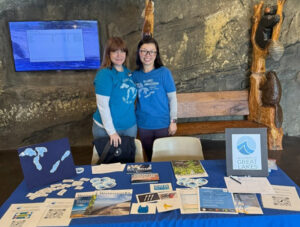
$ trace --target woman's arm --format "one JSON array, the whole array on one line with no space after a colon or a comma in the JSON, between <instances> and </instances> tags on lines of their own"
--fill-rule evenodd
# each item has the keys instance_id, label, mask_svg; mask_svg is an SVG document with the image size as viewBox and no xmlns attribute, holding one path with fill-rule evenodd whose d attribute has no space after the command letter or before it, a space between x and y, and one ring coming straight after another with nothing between
<instances>
[{"instance_id":1,"label":"woman's arm","mask_svg":"<svg viewBox=\"0 0 300 227\"><path fill-rule=\"evenodd\" d=\"M174 135L176 133L177 129L177 100L176 91L172 92L167 93L168 98L169 102L170 112L170 118L171 122L169 128L169 133L170 135Z\"/></svg>"},{"instance_id":2,"label":"woman's arm","mask_svg":"<svg viewBox=\"0 0 300 227\"><path fill-rule=\"evenodd\" d=\"M110 97L96 94L96 99L97 107L99 110L102 121L104 128L110 137L110 142L111 146L113 144L116 148L120 143L121 145L121 139L119 135L117 133L114 127L111 115L109 104Z\"/></svg>"}]
</instances>

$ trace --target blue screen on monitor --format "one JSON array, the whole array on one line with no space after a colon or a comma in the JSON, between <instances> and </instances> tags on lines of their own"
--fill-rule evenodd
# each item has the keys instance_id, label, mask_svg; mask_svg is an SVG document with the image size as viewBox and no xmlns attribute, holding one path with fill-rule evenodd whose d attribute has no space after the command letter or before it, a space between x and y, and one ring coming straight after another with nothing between
<instances>
[{"instance_id":1,"label":"blue screen on monitor","mask_svg":"<svg viewBox=\"0 0 300 227\"><path fill-rule=\"evenodd\" d=\"M39 21L17 22L9 22L10 31L15 65L15 71L29 71L52 70L69 70L92 69L98 69L100 66L100 54L98 30L98 26L97 21L83 20L76 20L72 21Z\"/></svg>"}]
</instances>

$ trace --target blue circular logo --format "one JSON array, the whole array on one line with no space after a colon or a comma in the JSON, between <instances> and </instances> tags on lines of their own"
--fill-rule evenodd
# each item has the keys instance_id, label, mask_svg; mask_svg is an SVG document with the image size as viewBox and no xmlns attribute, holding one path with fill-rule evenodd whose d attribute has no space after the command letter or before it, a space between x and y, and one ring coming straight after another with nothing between
<instances>
[{"instance_id":1,"label":"blue circular logo","mask_svg":"<svg viewBox=\"0 0 300 227\"><path fill-rule=\"evenodd\" d=\"M239 152L245 155L248 155L254 152L256 148L256 144L254 140L250 137L248 136L244 136L240 138L239 138L237 142L237 148Z\"/></svg>"}]
</instances>

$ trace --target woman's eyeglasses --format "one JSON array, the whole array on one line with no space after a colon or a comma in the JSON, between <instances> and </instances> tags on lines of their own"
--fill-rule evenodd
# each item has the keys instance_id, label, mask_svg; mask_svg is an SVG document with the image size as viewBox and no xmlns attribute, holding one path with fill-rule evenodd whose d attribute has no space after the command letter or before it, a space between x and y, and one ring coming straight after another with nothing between
<instances>
[{"instance_id":1,"label":"woman's eyeglasses","mask_svg":"<svg viewBox=\"0 0 300 227\"><path fill-rule=\"evenodd\" d=\"M150 50L150 51L142 49L141 48L140 53L141 55L145 55L149 54L151 56L155 55L157 52L157 51Z\"/></svg>"}]
</instances>

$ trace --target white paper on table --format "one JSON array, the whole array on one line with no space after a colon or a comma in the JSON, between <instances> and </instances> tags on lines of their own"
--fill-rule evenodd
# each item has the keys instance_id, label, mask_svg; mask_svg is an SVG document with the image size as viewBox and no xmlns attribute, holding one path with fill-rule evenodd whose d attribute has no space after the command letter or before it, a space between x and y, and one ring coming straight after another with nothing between
<instances>
[{"instance_id":1,"label":"white paper on table","mask_svg":"<svg viewBox=\"0 0 300 227\"><path fill-rule=\"evenodd\" d=\"M198 213L200 213L200 206L199 189L197 188L178 188L175 190L179 193L180 203L180 210L181 214Z\"/></svg>"},{"instance_id":2,"label":"white paper on table","mask_svg":"<svg viewBox=\"0 0 300 227\"><path fill-rule=\"evenodd\" d=\"M270 194L274 194L274 191L271 185L266 177L233 177L238 180L241 184L240 184L229 177L224 177L224 178L228 191L232 193L251 193Z\"/></svg>"},{"instance_id":3,"label":"white paper on table","mask_svg":"<svg viewBox=\"0 0 300 227\"><path fill-rule=\"evenodd\" d=\"M275 193L271 195L262 195L262 201L264 208L278 209L287 210L291 210L300 211L300 200L297 192L295 188L295 187L288 186L284 186L272 185L273 189L274 189Z\"/></svg>"},{"instance_id":4,"label":"white paper on table","mask_svg":"<svg viewBox=\"0 0 300 227\"><path fill-rule=\"evenodd\" d=\"M30 227L36 227L45 209L45 207L44 203L27 203L25 204L12 204L1 219L0 222L0 226L15 226Z\"/></svg>"},{"instance_id":5,"label":"white paper on table","mask_svg":"<svg viewBox=\"0 0 300 227\"><path fill-rule=\"evenodd\" d=\"M59 199L46 199L44 203L45 203L45 210L39 221L38 226L68 226L71 220L70 217L71 211L73 206L74 200L73 198L69 199L61 199L57 198Z\"/></svg>"},{"instance_id":6,"label":"white paper on table","mask_svg":"<svg viewBox=\"0 0 300 227\"><path fill-rule=\"evenodd\" d=\"M120 172L124 171L126 164L116 163L113 163L109 164L104 164L96 165L91 167L92 169L92 174L101 174L115 172Z\"/></svg>"}]
</instances>

